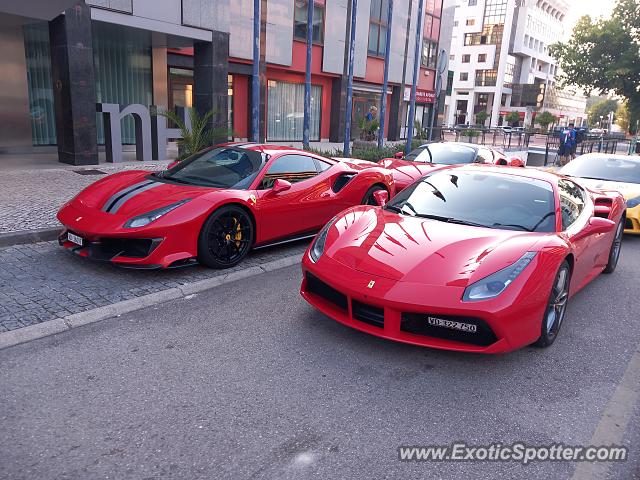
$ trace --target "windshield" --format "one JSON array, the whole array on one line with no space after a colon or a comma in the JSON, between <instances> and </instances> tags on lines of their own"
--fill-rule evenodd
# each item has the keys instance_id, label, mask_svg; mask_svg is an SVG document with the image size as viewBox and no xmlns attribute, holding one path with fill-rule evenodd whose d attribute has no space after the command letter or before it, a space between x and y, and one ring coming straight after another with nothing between
<instances>
[{"instance_id":1,"label":"windshield","mask_svg":"<svg viewBox=\"0 0 640 480\"><path fill-rule=\"evenodd\" d=\"M215 148L198 153L184 160L172 168L164 172L159 176L179 183L210 187L222 188L245 189L249 187L264 165L265 159L260 152L231 146Z\"/></svg>"},{"instance_id":2,"label":"windshield","mask_svg":"<svg viewBox=\"0 0 640 480\"><path fill-rule=\"evenodd\" d=\"M640 157L625 159L606 157L583 156L577 158L561 169L559 173L575 177L588 178L627 183L633 183L640 184Z\"/></svg>"},{"instance_id":3,"label":"windshield","mask_svg":"<svg viewBox=\"0 0 640 480\"><path fill-rule=\"evenodd\" d=\"M555 232L556 223L554 193L550 183L535 179L497 173L480 173L447 170L431 174L399 193L385 208L404 215L430 218L450 223L459 223L482 227L537 232Z\"/></svg>"},{"instance_id":4,"label":"windshield","mask_svg":"<svg viewBox=\"0 0 640 480\"><path fill-rule=\"evenodd\" d=\"M409 153L405 158L406 160L425 163L431 163L448 165L472 163L476 156L476 150L470 147L462 145L442 143L433 143L416 149Z\"/></svg>"}]
</instances>

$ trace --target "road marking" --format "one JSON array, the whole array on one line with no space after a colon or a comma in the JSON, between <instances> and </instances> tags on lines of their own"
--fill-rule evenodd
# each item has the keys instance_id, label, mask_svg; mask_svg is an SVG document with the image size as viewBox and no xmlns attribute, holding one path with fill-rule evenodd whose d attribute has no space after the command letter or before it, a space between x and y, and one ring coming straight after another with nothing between
<instances>
[{"instance_id":1,"label":"road marking","mask_svg":"<svg viewBox=\"0 0 640 480\"><path fill-rule=\"evenodd\" d=\"M590 441L589 445L600 446L621 445L624 439L625 432L631 419L631 417L640 397L640 348L634 354L627 366L622 378L608 404L602 416ZM604 462L583 462L578 465L571 480L595 480L606 479L610 463Z\"/></svg>"}]
</instances>

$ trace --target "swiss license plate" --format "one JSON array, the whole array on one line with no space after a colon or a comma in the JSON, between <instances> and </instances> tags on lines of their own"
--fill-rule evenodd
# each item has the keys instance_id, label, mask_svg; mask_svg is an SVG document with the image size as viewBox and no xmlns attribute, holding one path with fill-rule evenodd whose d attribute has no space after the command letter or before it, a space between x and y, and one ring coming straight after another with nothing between
<instances>
[{"instance_id":1,"label":"swiss license plate","mask_svg":"<svg viewBox=\"0 0 640 480\"><path fill-rule=\"evenodd\" d=\"M83 238L74 234L70 233L67 234L67 239L68 241L78 245L81 246L83 246Z\"/></svg>"},{"instance_id":2,"label":"swiss license plate","mask_svg":"<svg viewBox=\"0 0 640 480\"><path fill-rule=\"evenodd\" d=\"M454 330L471 333L477 333L477 326L473 324L469 324L465 323L448 320L432 317L428 317L428 321L429 325L441 327Z\"/></svg>"}]
</instances>

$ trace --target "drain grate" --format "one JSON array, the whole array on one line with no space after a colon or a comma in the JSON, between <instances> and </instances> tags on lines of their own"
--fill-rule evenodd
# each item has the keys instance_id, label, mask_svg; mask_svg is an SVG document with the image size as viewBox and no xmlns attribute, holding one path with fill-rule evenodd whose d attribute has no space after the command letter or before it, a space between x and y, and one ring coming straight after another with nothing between
<instances>
[{"instance_id":1,"label":"drain grate","mask_svg":"<svg viewBox=\"0 0 640 480\"><path fill-rule=\"evenodd\" d=\"M100 170L94 169L83 169L79 170L74 170L75 173L82 175L106 175L107 173Z\"/></svg>"}]
</instances>

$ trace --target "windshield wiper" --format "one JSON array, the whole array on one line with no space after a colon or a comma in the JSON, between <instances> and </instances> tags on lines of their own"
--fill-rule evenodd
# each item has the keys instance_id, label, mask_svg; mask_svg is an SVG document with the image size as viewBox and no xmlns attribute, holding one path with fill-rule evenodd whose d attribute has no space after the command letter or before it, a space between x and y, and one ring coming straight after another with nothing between
<instances>
[{"instance_id":1,"label":"windshield wiper","mask_svg":"<svg viewBox=\"0 0 640 480\"><path fill-rule=\"evenodd\" d=\"M403 213L401 208L395 205L388 205L383 209L399 213Z\"/></svg>"},{"instance_id":2,"label":"windshield wiper","mask_svg":"<svg viewBox=\"0 0 640 480\"><path fill-rule=\"evenodd\" d=\"M453 218L448 218L446 221L447 223L458 224L462 225L479 227L486 228L491 228L490 226L483 224L475 222L464 220Z\"/></svg>"}]
</instances>

